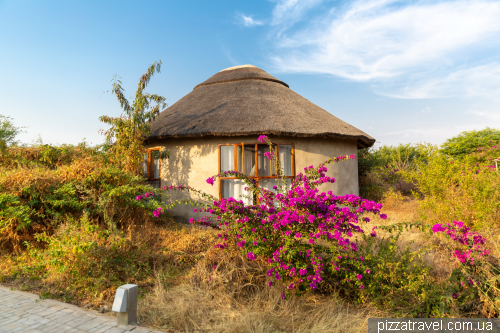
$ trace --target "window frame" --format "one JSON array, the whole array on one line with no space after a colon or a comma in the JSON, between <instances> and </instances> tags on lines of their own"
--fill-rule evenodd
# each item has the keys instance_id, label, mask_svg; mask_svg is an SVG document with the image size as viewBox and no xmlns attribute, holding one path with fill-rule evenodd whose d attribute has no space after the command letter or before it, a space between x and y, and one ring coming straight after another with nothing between
<instances>
[{"instance_id":1,"label":"window frame","mask_svg":"<svg viewBox=\"0 0 500 333\"><path fill-rule=\"evenodd\" d=\"M161 147L157 147L153 148L150 148L146 149L147 160L146 165L146 177L145 181L148 183L158 181L159 184L159 188L161 188L161 160L160 155L161 157ZM153 151L158 151L159 155L158 172L159 176L158 177L160 178L152 178L152 174L154 174L154 172L151 167L151 163L152 155L151 157Z\"/></svg>"},{"instance_id":2,"label":"window frame","mask_svg":"<svg viewBox=\"0 0 500 333\"><path fill-rule=\"evenodd\" d=\"M259 179L277 179L280 177L274 176L259 176L258 153L258 146L269 146L265 143L255 142L251 142L247 143L241 142L243 143L234 143L218 144L218 173L221 174L221 156L222 146L234 146L234 151L233 155L234 157L234 170L237 171L238 169L238 164L237 147L242 146L241 171L245 175L245 169L244 171L245 163L245 145L250 146L254 145L255 153L255 176L248 176L248 177L257 181L256 185L259 186ZM295 163L295 143L273 143L273 146L276 146L276 153L279 160L279 145L291 145L291 166L292 176L284 176L285 179L290 179L294 180L296 176ZM236 177L218 177L219 195L219 201L222 197L222 190L221 181L228 179L240 179ZM260 197L259 199L258 195L254 204L259 204ZM273 166L271 166L271 174L273 171Z\"/></svg>"}]
</instances>

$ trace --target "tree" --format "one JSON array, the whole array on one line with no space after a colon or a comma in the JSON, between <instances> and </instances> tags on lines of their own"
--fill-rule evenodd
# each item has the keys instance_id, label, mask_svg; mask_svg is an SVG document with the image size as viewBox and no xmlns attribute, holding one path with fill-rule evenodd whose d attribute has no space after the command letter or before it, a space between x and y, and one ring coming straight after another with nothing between
<instances>
[{"instance_id":1,"label":"tree","mask_svg":"<svg viewBox=\"0 0 500 333\"><path fill-rule=\"evenodd\" d=\"M13 124L13 120L11 117L0 115L0 153L4 153L7 146L13 145L19 143L15 139L16 136L24 131L21 130L25 127L18 128Z\"/></svg>"},{"instance_id":2,"label":"tree","mask_svg":"<svg viewBox=\"0 0 500 333\"><path fill-rule=\"evenodd\" d=\"M486 129L478 131L465 131L456 136L445 141L445 142L441 147L441 152L452 157L462 157L477 150L480 147L490 147L497 144L500 144L500 130L486 127Z\"/></svg>"},{"instance_id":3,"label":"tree","mask_svg":"<svg viewBox=\"0 0 500 333\"><path fill-rule=\"evenodd\" d=\"M101 131L105 136L112 162L126 170L139 174L140 170L140 166L145 152L144 145L144 139L150 132L150 123L159 113L161 108L166 108L165 98L159 95L145 93L144 91L155 72L160 73L161 64L161 60L152 64L145 73L141 76L132 106L123 95L122 83L116 75L113 78L114 83L111 91L117 98L123 111L120 117L100 116L100 121L110 125L110 129L106 131Z\"/></svg>"}]
</instances>

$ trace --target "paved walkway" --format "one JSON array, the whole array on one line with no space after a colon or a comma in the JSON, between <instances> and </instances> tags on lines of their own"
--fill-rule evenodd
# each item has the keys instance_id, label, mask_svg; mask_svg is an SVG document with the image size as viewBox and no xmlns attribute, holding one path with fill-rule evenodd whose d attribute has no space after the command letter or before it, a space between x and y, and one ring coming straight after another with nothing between
<instances>
[{"instance_id":1,"label":"paved walkway","mask_svg":"<svg viewBox=\"0 0 500 333\"><path fill-rule=\"evenodd\" d=\"M12 332L29 333L49 332L74 333L121 333L125 332L140 333L163 333L159 331L153 331L143 327L135 326L118 326L116 317L111 316L98 313L94 311L86 310L73 305L49 299L41 300L38 295L25 292L11 290L6 287L0 286L0 333Z\"/></svg>"}]
</instances>

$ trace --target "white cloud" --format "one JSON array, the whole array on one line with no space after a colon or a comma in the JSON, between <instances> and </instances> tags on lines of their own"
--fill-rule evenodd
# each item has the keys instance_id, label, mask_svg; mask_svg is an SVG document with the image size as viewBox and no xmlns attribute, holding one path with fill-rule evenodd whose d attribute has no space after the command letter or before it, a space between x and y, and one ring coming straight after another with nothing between
<instances>
[{"instance_id":1,"label":"white cloud","mask_svg":"<svg viewBox=\"0 0 500 333\"><path fill-rule=\"evenodd\" d=\"M500 121L500 106L499 109L495 111L488 111L470 110L465 113L473 115L479 118L482 118L495 121Z\"/></svg>"},{"instance_id":2,"label":"white cloud","mask_svg":"<svg viewBox=\"0 0 500 333\"><path fill-rule=\"evenodd\" d=\"M288 26L300 20L305 14L308 10L314 7L324 0L279 0L277 4L273 10L273 15L272 24L277 25L284 24Z\"/></svg>"},{"instance_id":3,"label":"white cloud","mask_svg":"<svg viewBox=\"0 0 500 333\"><path fill-rule=\"evenodd\" d=\"M281 0L274 8L272 22L288 30L288 34L283 34L283 30L276 34L277 49L272 59L278 70L289 72L325 73L353 80L374 83L375 90L380 94L404 98L420 98L454 96L482 96L498 93L500 85L500 67L498 52L500 45L500 2L487 0L430 2L426 1L406 2L391 0L359 0L344 8L333 8L321 17L308 17L306 26L293 30L289 24L302 18L305 12L318 4L321 0Z\"/></svg>"},{"instance_id":4,"label":"white cloud","mask_svg":"<svg viewBox=\"0 0 500 333\"><path fill-rule=\"evenodd\" d=\"M265 24L264 23L264 22L260 20L253 19L252 16L247 16L243 14L239 14L238 16L240 23L247 27L251 27L261 25Z\"/></svg>"},{"instance_id":5,"label":"white cloud","mask_svg":"<svg viewBox=\"0 0 500 333\"><path fill-rule=\"evenodd\" d=\"M428 75L419 79L409 79L404 86L393 83L378 86L375 90L380 94L400 98L421 98L444 97L460 96L465 97L488 96L495 98L500 96L500 62L493 62L486 65L477 66L461 70L457 70L443 77L435 77Z\"/></svg>"},{"instance_id":6,"label":"white cloud","mask_svg":"<svg viewBox=\"0 0 500 333\"><path fill-rule=\"evenodd\" d=\"M425 107L425 108L421 110L421 112L428 113L432 112L430 111L432 110L428 107Z\"/></svg>"}]
</instances>

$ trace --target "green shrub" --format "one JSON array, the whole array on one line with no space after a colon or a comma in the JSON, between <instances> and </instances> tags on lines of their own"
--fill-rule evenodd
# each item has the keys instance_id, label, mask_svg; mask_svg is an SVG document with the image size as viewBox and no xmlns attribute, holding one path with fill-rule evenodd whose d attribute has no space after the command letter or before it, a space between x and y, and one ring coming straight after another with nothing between
<instances>
[{"instance_id":1,"label":"green shrub","mask_svg":"<svg viewBox=\"0 0 500 333\"><path fill-rule=\"evenodd\" d=\"M18 222L17 229L21 229L26 227L32 223L30 217L32 210L29 206L21 204L21 202L18 197L10 194L0 194L0 233L6 231L6 229L10 229L14 220Z\"/></svg>"},{"instance_id":2,"label":"green shrub","mask_svg":"<svg viewBox=\"0 0 500 333\"><path fill-rule=\"evenodd\" d=\"M417 228L422 231L427 230L426 226L416 223L402 223L397 225L379 226L379 228L390 233L388 237L370 237L363 235L364 244L360 247L361 253L366 259L367 265L374 268L366 275L367 281L367 291L365 301L372 301L379 306L385 309L394 311L398 316L427 317L436 314L441 306L439 299L444 292L443 284L438 284L432 274L432 268L423 261L423 257L430 249L422 248L416 251L410 251L410 243L403 248L398 247L398 241L405 229Z\"/></svg>"},{"instance_id":3,"label":"green shrub","mask_svg":"<svg viewBox=\"0 0 500 333\"><path fill-rule=\"evenodd\" d=\"M19 143L14 139L17 135L23 132L21 128L16 127L13 123L13 118L0 115L0 154L3 154L8 146L14 145Z\"/></svg>"},{"instance_id":4,"label":"green shrub","mask_svg":"<svg viewBox=\"0 0 500 333\"><path fill-rule=\"evenodd\" d=\"M406 171L415 170L417 161L425 161L427 157L427 153L425 149L421 149L421 145L403 144L396 146L382 146L377 149L369 148L358 151L358 169L360 184L360 195L371 200L381 200L387 192L393 191L405 195L410 195L411 191L415 189L413 185L401 177L401 172Z\"/></svg>"},{"instance_id":5,"label":"green shrub","mask_svg":"<svg viewBox=\"0 0 500 333\"><path fill-rule=\"evenodd\" d=\"M500 130L487 127L483 130L479 131L465 131L454 137L445 141L445 142L441 147L441 153L450 157L461 158L468 154L475 152L478 148L482 147L485 148L500 144Z\"/></svg>"},{"instance_id":6,"label":"green shrub","mask_svg":"<svg viewBox=\"0 0 500 333\"><path fill-rule=\"evenodd\" d=\"M429 155L427 163L417 161L417 167L415 171L404 172L403 174L406 179L413 182L423 197L419 204L419 212L422 218L430 224L440 223L451 220L462 221L477 230L484 228L498 228L500 217L500 179L499 174L491 165L491 160L480 153L466 155L460 160L450 158L437 149L428 149Z\"/></svg>"},{"instance_id":7,"label":"green shrub","mask_svg":"<svg viewBox=\"0 0 500 333\"><path fill-rule=\"evenodd\" d=\"M142 178L109 163L105 154L99 151L99 147L87 147L82 144L77 147L66 145L62 146L10 147L0 161L3 166L0 176L0 192L3 193L0 199L0 245L16 248L23 239L16 237L23 233L29 235L31 229L45 228L48 233L69 217L79 217L85 211L90 219L106 223L111 230L124 218L144 216L159 205L160 197L152 197L146 201L134 200L138 194L151 191L152 187L144 183Z\"/></svg>"}]
</instances>

